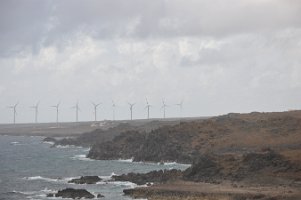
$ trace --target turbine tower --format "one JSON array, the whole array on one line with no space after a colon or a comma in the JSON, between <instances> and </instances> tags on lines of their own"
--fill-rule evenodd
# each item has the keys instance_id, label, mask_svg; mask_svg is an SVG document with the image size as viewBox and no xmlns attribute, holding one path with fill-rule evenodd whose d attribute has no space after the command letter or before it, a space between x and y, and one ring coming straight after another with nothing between
<instances>
[{"instance_id":1,"label":"turbine tower","mask_svg":"<svg viewBox=\"0 0 301 200\"><path fill-rule=\"evenodd\" d=\"M50 107L54 107L56 110L56 122L58 125L59 119L59 111L60 101L59 103L53 106Z\"/></svg>"},{"instance_id":2,"label":"turbine tower","mask_svg":"<svg viewBox=\"0 0 301 200\"><path fill-rule=\"evenodd\" d=\"M15 105L7 107L13 109L13 124L17 123L16 122L16 117L17 113L16 108L19 103L16 103Z\"/></svg>"},{"instance_id":3,"label":"turbine tower","mask_svg":"<svg viewBox=\"0 0 301 200\"><path fill-rule=\"evenodd\" d=\"M113 117L113 121L115 121L115 111L116 105L113 99L112 102L112 107Z\"/></svg>"},{"instance_id":4,"label":"turbine tower","mask_svg":"<svg viewBox=\"0 0 301 200\"><path fill-rule=\"evenodd\" d=\"M133 114L132 116L133 111L133 108L135 104L136 103L128 103L130 107L131 121L132 119Z\"/></svg>"},{"instance_id":5,"label":"turbine tower","mask_svg":"<svg viewBox=\"0 0 301 200\"><path fill-rule=\"evenodd\" d=\"M181 100L181 102L175 105L178 106L179 106L180 112L180 117L182 117L183 101L185 100Z\"/></svg>"},{"instance_id":6,"label":"turbine tower","mask_svg":"<svg viewBox=\"0 0 301 200\"><path fill-rule=\"evenodd\" d=\"M166 108L168 105L167 106L164 100L165 99L162 99L162 102L163 106L162 104L163 114L163 118L167 117L166 116Z\"/></svg>"},{"instance_id":7,"label":"turbine tower","mask_svg":"<svg viewBox=\"0 0 301 200\"><path fill-rule=\"evenodd\" d=\"M29 107L35 110L35 123L38 123L38 115L39 103L41 102L37 102L37 104L33 106Z\"/></svg>"},{"instance_id":8,"label":"turbine tower","mask_svg":"<svg viewBox=\"0 0 301 200\"><path fill-rule=\"evenodd\" d=\"M150 117L150 107L153 105L150 105L147 98L146 99L146 107L145 107L147 110L147 119L151 118Z\"/></svg>"},{"instance_id":9,"label":"turbine tower","mask_svg":"<svg viewBox=\"0 0 301 200\"><path fill-rule=\"evenodd\" d=\"M94 120L96 123L97 119L97 107L102 103L95 104L93 101L92 104L94 108Z\"/></svg>"},{"instance_id":10,"label":"turbine tower","mask_svg":"<svg viewBox=\"0 0 301 200\"><path fill-rule=\"evenodd\" d=\"M75 106L71 107L74 109L75 109L75 116L76 114L75 118L76 116L76 122L78 122L78 114L80 109L78 103L78 101Z\"/></svg>"}]
</instances>

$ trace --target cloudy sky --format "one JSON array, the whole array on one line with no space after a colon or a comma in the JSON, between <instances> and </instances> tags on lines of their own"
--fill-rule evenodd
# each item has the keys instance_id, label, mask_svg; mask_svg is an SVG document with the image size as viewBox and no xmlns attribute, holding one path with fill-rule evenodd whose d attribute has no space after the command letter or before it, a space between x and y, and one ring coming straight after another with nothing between
<instances>
[{"instance_id":1,"label":"cloudy sky","mask_svg":"<svg viewBox=\"0 0 301 200\"><path fill-rule=\"evenodd\" d=\"M0 0L0 123L12 123L12 111L6 107L19 102L17 109L17 122L32 122L34 118L34 111L28 108L40 100L39 122L55 122L55 109L50 107L61 100L61 121L71 121L75 119L75 112L71 107L78 101L81 108L80 120L93 120L91 101L102 102L99 112L99 119L112 119L111 99L117 104L116 119L126 119L130 116L127 102L135 102L134 118L146 118L145 96L152 105L151 117L162 117L162 97L169 106L167 110L167 117L180 116L179 108L175 105L184 99L183 116L205 116L222 114L230 112L281 111L292 109L301 109L301 5L300 0L156 0L149 1L135 0L25 0Z\"/></svg>"}]
</instances>

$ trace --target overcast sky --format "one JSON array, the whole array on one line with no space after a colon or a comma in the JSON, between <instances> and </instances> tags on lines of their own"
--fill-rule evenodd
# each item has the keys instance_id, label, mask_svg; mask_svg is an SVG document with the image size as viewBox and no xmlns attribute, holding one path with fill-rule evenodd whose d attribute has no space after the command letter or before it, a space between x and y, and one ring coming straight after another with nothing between
<instances>
[{"instance_id":1,"label":"overcast sky","mask_svg":"<svg viewBox=\"0 0 301 200\"><path fill-rule=\"evenodd\" d=\"M0 123L12 123L12 111L6 107L19 102L17 109L17 123L32 122L34 118L34 110L28 108L40 100L39 122L55 122L55 109L50 107L61 101L61 121L75 121L75 112L71 107L78 101L81 108L80 120L93 120L93 112L91 101L102 102L98 115L100 119L112 119L112 98L117 105L116 119L129 119L129 111L127 102L135 102L134 118L146 118L145 96L153 106L151 110L151 117L162 117L162 97L168 105L166 117L179 117L180 111L175 105L184 99L183 116L204 116L224 114L230 112L275 111L281 111L301 108L301 0L132 0L0 0Z\"/></svg>"}]
</instances>

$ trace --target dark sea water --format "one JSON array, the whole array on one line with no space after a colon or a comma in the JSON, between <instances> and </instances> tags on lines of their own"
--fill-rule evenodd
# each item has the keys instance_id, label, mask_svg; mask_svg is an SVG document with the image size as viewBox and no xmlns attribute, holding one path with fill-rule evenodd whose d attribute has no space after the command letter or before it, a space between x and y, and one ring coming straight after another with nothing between
<instances>
[{"instance_id":1,"label":"dark sea water","mask_svg":"<svg viewBox=\"0 0 301 200\"><path fill-rule=\"evenodd\" d=\"M91 160L85 157L89 149L74 147L70 147L50 148L51 144L42 143L43 137L0 136L0 200L19 200L30 199L34 200L47 199L61 199L59 198L47 198L46 194L70 187L73 188L83 188L95 194L101 193L106 197L101 199L119 200L132 199L123 195L123 189L135 187L135 184L128 182L117 182L109 181L111 174L122 174L132 172L146 172L154 170L175 168L180 169L185 169L189 166L172 163L162 165L147 163L136 163L129 160L121 161L101 161ZM66 183L72 178L85 175L98 175L104 180L95 185L78 185Z\"/></svg>"}]
</instances>

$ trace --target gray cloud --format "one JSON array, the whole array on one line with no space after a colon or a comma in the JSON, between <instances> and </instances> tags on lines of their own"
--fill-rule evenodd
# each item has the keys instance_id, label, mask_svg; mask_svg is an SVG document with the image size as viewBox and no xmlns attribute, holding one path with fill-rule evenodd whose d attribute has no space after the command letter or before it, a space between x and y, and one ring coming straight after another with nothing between
<instances>
[{"instance_id":1,"label":"gray cloud","mask_svg":"<svg viewBox=\"0 0 301 200\"><path fill-rule=\"evenodd\" d=\"M22 1L10 0L12 1L1 1L1 19L0 23L1 33L1 45L8 48L2 48L1 53L3 55L20 51L24 48L29 48L34 52L42 46L55 43L59 45L71 35L82 32L98 39L102 39L124 37L152 37L209 36L222 37L237 34L262 31L280 30L292 27L300 27L301 23L301 6L298 0L286 0L244 1L234 0L226 1L216 0L212 1L196 0L181 1L177 0L159 0L151 1L129 0L128 1L118 0L113 1L107 0L100 1L94 0L89 0L84 3L80 0L50 1L44 1L30 0Z\"/></svg>"},{"instance_id":2,"label":"gray cloud","mask_svg":"<svg viewBox=\"0 0 301 200\"><path fill-rule=\"evenodd\" d=\"M178 116L178 109L172 105L185 98L185 115L191 116L200 115L213 115L228 112L270 111L300 108L301 95L300 91L301 87L301 28L300 3L296 0L257 0L241 1L237 0L223 1L191 0L187 1L169 0L144 1L138 0L125 0L82 1L78 0L50 1L27 0L23 1L6 0L1 2L0 11L0 90L2 110L0 116L0 122L10 122L11 111L4 107L20 100L18 121L31 121L33 113L27 107L41 99L41 121L54 121L53 111L49 106L61 100L63 105L62 120L71 121L74 114L70 107L78 100L82 108L81 119L88 120L92 118L91 100L104 102L101 118L111 119L110 103L113 98L118 105L118 118L128 118L127 101L137 102L135 117L140 118L145 117L145 96L155 106L152 111L152 116L157 117L162 116L161 103L163 97L171 106L168 111L168 116Z\"/></svg>"}]
</instances>

